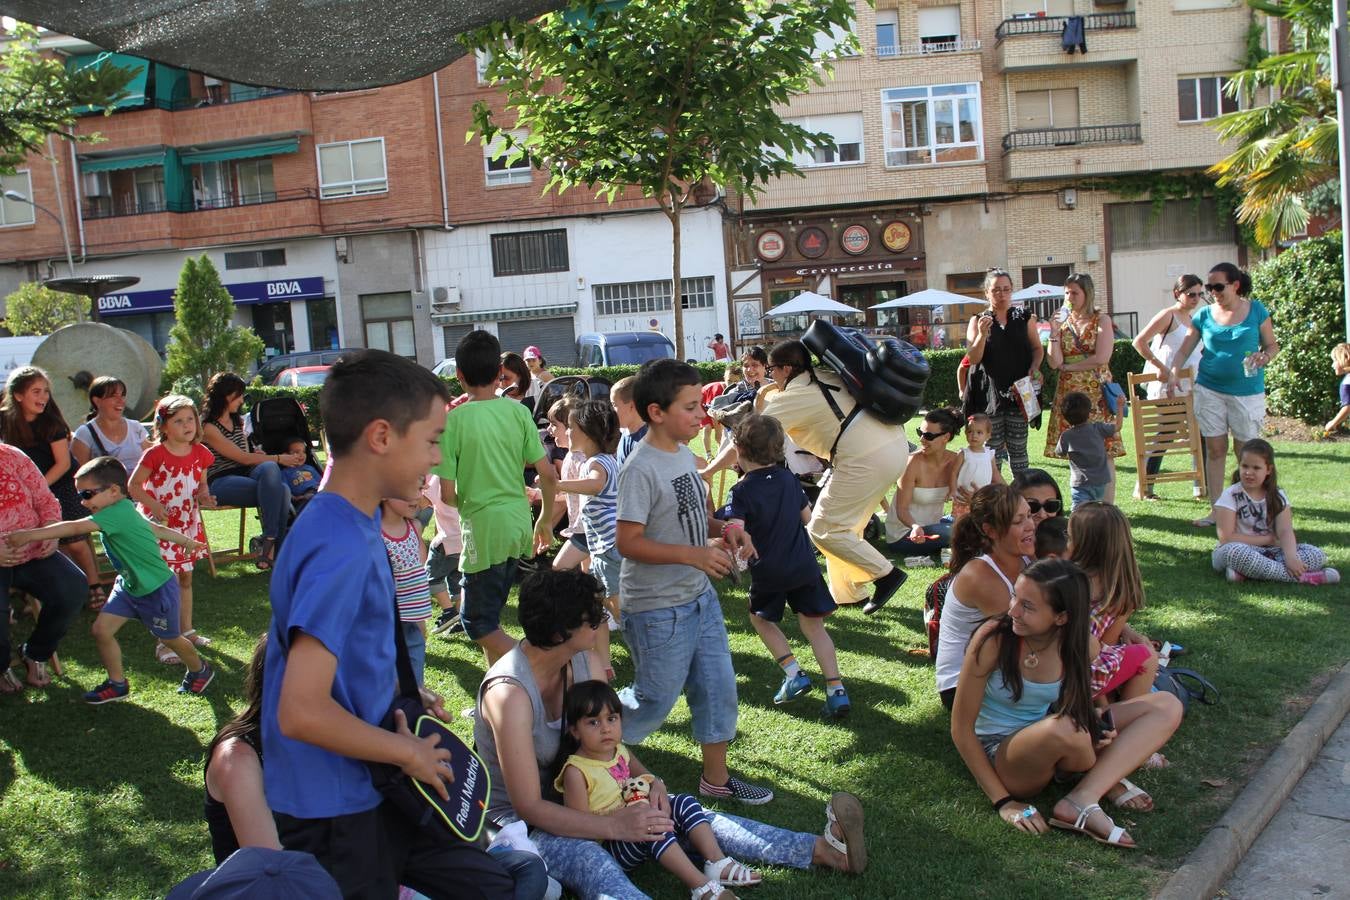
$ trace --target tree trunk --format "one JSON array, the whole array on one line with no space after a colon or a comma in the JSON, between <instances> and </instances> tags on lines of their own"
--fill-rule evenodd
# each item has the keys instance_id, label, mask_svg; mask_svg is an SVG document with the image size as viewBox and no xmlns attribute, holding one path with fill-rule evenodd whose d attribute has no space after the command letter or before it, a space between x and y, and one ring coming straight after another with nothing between
<instances>
[{"instance_id":1,"label":"tree trunk","mask_svg":"<svg viewBox=\"0 0 1350 900\"><path fill-rule=\"evenodd\" d=\"M670 201L670 208L666 212L673 230L672 253L672 306L674 330L675 359L686 359L683 314L681 266L681 227L680 218L682 205L672 193Z\"/></svg>"}]
</instances>

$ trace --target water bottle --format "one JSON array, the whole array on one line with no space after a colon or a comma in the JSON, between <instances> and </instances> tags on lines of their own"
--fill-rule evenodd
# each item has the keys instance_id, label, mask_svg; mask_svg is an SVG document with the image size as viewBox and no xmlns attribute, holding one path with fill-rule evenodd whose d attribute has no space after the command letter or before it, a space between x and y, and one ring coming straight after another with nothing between
<instances>
[{"instance_id":1,"label":"water bottle","mask_svg":"<svg viewBox=\"0 0 1350 900\"><path fill-rule=\"evenodd\" d=\"M1250 378L1254 376L1260 367L1256 360L1256 353L1254 352L1246 355L1243 360L1243 369L1246 376Z\"/></svg>"}]
</instances>

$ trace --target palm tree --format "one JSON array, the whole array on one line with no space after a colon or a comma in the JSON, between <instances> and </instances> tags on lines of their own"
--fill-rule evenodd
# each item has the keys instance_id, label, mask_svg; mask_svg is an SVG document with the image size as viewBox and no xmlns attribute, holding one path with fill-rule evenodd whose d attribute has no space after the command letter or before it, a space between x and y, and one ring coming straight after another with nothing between
<instances>
[{"instance_id":1,"label":"palm tree","mask_svg":"<svg viewBox=\"0 0 1350 900\"><path fill-rule=\"evenodd\" d=\"M1328 43L1333 9L1327 0L1246 0L1250 8L1288 22L1290 51L1263 57L1230 78L1227 89L1230 96L1244 100L1247 108L1218 117L1213 124L1224 141L1236 141L1237 149L1208 170L1221 186L1233 186L1244 195L1237 211L1239 221L1254 226L1256 240L1264 247L1303 231L1310 218L1304 195L1338 175L1339 151L1336 99ZM1270 92L1270 102L1262 106L1253 104L1259 90Z\"/></svg>"}]
</instances>

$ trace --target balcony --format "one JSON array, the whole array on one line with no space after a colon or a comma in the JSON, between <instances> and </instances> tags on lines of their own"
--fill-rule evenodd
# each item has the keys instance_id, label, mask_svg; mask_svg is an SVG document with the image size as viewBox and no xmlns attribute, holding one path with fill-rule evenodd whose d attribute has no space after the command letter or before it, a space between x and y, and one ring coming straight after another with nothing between
<instances>
[{"instance_id":1,"label":"balcony","mask_svg":"<svg viewBox=\"0 0 1350 900\"><path fill-rule=\"evenodd\" d=\"M116 198L105 196L87 197L82 208L82 216L85 221L162 213L187 213L244 206L250 206L307 199L317 199L317 191L312 188L298 188L282 191L271 191L255 194L229 194L218 197L196 199L190 206L159 199L137 201L133 196L123 196Z\"/></svg>"},{"instance_id":2,"label":"balcony","mask_svg":"<svg viewBox=\"0 0 1350 900\"><path fill-rule=\"evenodd\" d=\"M1061 35L1069 16L1041 16L1006 19L996 29L995 34L1000 71L1008 71L1053 68L1067 65L1078 66L1107 65L1136 60L1138 53L1136 11L1083 15L1087 53L1066 53L1062 45Z\"/></svg>"},{"instance_id":3,"label":"balcony","mask_svg":"<svg viewBox=\"0 0 1350 900\"><path fill-rule=\"evenodd\" d=\"M1144 150L1140 123L1013 131L1002 139L1006 177L1010 180L1028 180L1114 173L1147 169L1149 165Z\"/></svg>"},{"instance_id":4,"label":"balcony","mask_svg":"<svg viewBox=\"0 0 1350 900\"><path fill-rule=\"evenodd\" d=\"M979 51L983 45L979 40L956 37L949 40L930 41L913 44L877 47L878 58L920 57L933 55Z\"/></svg>"}]
</instances>

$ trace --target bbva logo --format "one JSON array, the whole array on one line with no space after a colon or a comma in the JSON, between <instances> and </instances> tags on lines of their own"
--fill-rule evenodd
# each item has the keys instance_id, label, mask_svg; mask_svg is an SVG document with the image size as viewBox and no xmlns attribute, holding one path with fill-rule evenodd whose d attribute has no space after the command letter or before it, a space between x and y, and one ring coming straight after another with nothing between
<instances>
[{"instance_id":1,"label":"bbva logo","mask_svg":"<svg viewBox=\"0 0 1350 900\"><path fill-rule=\"evenodd\" d=\"M277 281L267 283L267 293L268 297L293 295L303 293L302 289L298 281Z\"/></svg>"},{"instance_id":2,"label":"bbva logo","mask_svg":"<svg viewBox=\"0 0 1350 900\"><path fill-rule=\"evenodd\" d=\"M98 305L100 311L119 309L129 309L133 307L133 303L130 297L123 295L112 295L99 298Z\"/></svg>"}]
</instances>

